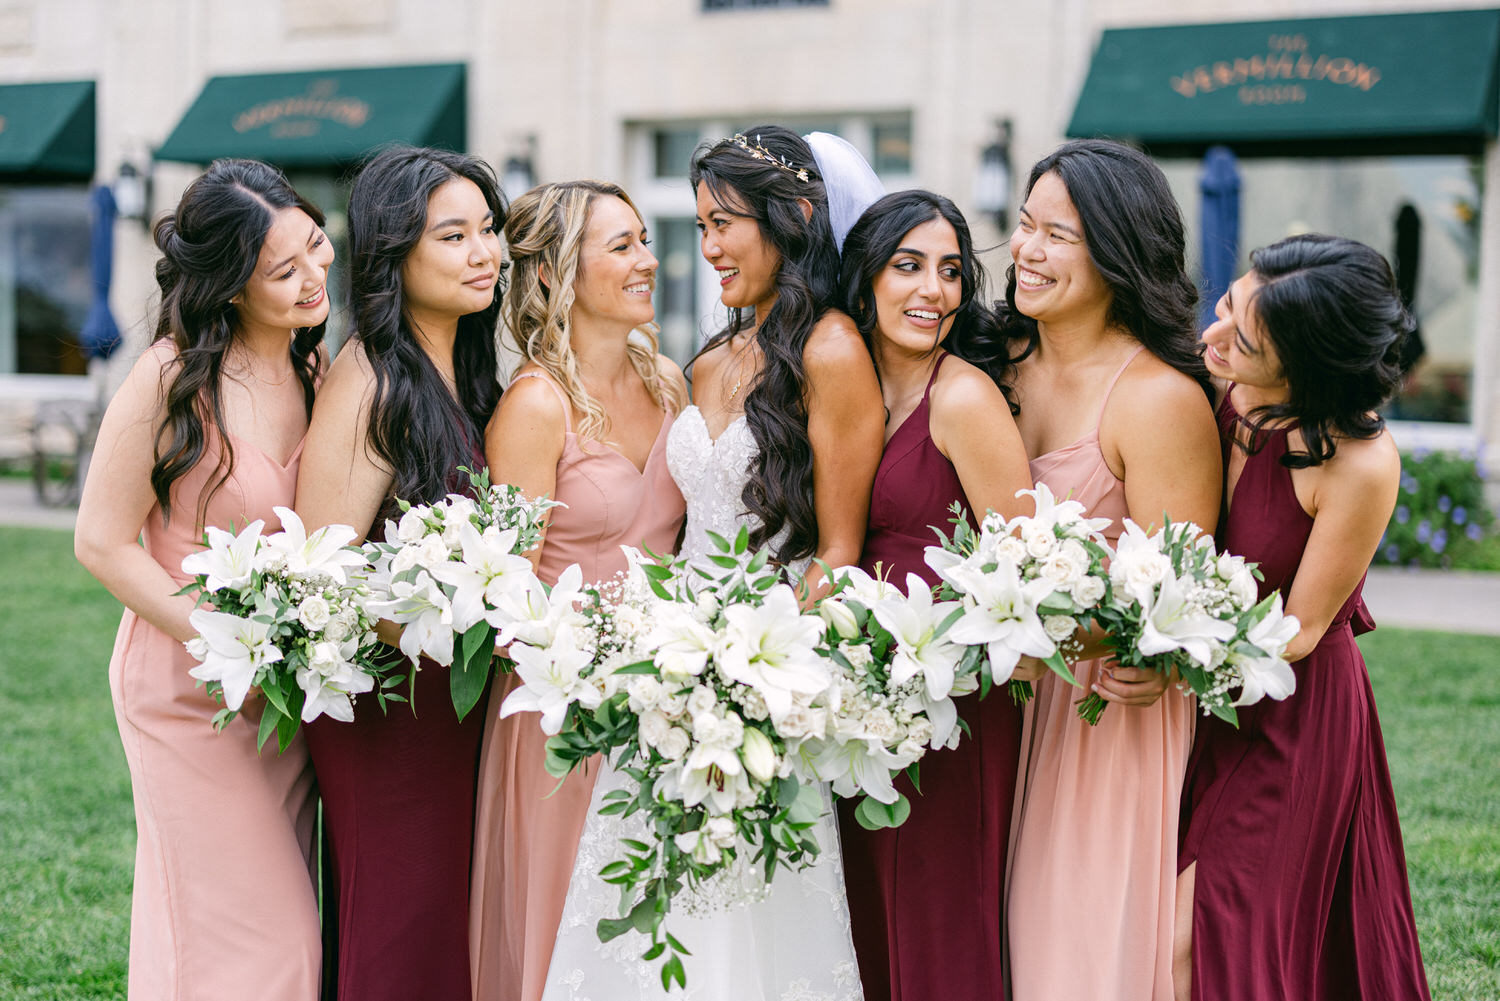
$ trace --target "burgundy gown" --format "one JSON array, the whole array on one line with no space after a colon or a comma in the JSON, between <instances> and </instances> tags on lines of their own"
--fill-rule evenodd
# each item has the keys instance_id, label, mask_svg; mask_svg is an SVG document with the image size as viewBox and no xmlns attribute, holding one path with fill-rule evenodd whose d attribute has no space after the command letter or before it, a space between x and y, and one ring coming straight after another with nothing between
<instances>
[{"instance_id":1,"label":"burgundy gown","mask_svg":"<svg viewBox=\"0 0 1500 1001\"><path fill-rule=\"evenodd\" d=\"M1197 1001L1380 999L1427 1000L1429 995L1416 933L1395 801L1369 676L1354 637L1375 627L1361 599L1361 580L1310 655L1293 665L1297 690L1283 702L1267 700L1240 709L1238 730L1212 716L1200 719L1182 798L1178 871L1197 862L1192 930L1192 997ZM1262 598L1274 589L1289 594L1313 524L1296 499L1289 470L1279 462L1287 450L1287 431L1271 431L1262 450L1248 457L1216 536L1222 548L1260 564ZM1227 396L1218 415L1227 466L1237 416Z\"/></svg>"},{"instance_id":2,"label":"burgundy gown","mask_svg":"<svg viewBox=\"0 0 1500 1001\"><path fill-rule=\"evenodd\" d=\"M323 804L325 846L331 858L331 878L325 880L325 985L335 971L337 1001L471 1001L468 916L473 825L485 698L460 723L451 702L448 670L425 657L399 690L412 704L390 703L384 715L372 695L359 696L352 724L321 717L304 728ZM383 505L368 538L383 540L385 519L400 517L392 499ZM484 468L484 457L477 450L470 468Z\"/></svg>"},{"instance_id":3,"label":"burgundy gown","mask_svg":"<svg viewBox=\"0 0 1500 1001\"><path fill-rule=\"evenodd\" d=\"M912 803L911 817L899 828L870 831L858 825L852 800L839 801L840 828L853 937L866 1001L967 1001L995 1001L1006 997L1001 965L1003 876L1020 752L1021 712L1003 690L982 700L972 695L960 701L960 713L971 729L956 749L931 752L920 762L920 794L903 775L896 786ZM923 560L924 549L937 542L932 525L951 535L949 506L956 500L970 508L954 467L933 443L929 428L929 393L947 353L940 356L921 403L889 439L876 474L861 567L872 574L877 564L904 589L908 571L934 585L938 579Z\"/></svg>"}]
</instances>

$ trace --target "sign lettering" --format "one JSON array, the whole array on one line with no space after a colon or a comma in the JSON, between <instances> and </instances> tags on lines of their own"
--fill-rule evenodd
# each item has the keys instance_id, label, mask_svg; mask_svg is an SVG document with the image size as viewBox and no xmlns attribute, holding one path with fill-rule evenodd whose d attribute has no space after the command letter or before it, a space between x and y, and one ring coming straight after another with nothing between
<instances>
[{"instance_id":1,"label":"sign lettering","mask_svg":"<svg viewBox=\"0 0 1500 1001\"><path fill-rule=\"evenodd\" d=\"M371 110L368 103L357 98L335 96L338 82L324 78L311 84L306 95L275 99L247 108L234 117L231 127L241 133L271 125L270 134L278 139L315 135L321 127L319 120L338 122L353 130L361 127L368 120Z\"/></svg>"},{"instance_id":2,"label":"sign lettering","mask_svg":"<svg viewBox=\"0 0 1500 1001\"><path fill-rule=\"evenodd\" d=\"M1380 69L1349 57L1320 54L1315 57L1309 54L1306 37L1299 35L1271 35L1267 53L1216 61L1194 67L1180 75L1170 76L1169 85L1178 94L1189 99L1229 87L1241 87L1240 99L1245 103L1288 103L1293 98L1271 101L1246 97L1246 89L1255 94L1271 92L1301 93L1295 103L1306 101L1306 89L1298 84L1288 87L1265 87L1256 85L1281 81L1324 81L1337 86L1345 86L1364 92L1371 90L1381 79Z\"/></svg>"}]
</instances>

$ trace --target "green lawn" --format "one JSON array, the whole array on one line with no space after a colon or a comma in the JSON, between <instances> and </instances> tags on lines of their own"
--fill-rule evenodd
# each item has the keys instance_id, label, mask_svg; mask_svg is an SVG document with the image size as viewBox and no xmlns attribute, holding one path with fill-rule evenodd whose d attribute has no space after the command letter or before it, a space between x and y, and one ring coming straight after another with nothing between
<instances>
[{"instance_id":1,"label":"green lawn","mask_svg":"<svg viewBox=\"0 0 1500 1001\"><path fill-rule=\"evenodd\" d=\"M129 784L110 705L106 669L119 613L118 605L72 560L69 535L61 532L0 528L0 608L5 609L0 632L0 999L96 999L124 997L133 831ZM1383 630L1363 640L1380 704L1402 818L1421 939L1434 998L1444 1001L1500 999L1500 799L1495 780L1500 753L1500 659L1494 638Z\"/></svg>"}]
</instances>

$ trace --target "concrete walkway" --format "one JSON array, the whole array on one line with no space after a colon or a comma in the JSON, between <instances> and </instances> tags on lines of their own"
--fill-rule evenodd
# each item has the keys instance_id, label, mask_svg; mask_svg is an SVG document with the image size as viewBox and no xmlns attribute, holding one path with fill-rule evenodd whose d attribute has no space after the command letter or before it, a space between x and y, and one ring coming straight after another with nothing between
<instances>
[{"instance_id":1,"label":"concrete walkway","mask_svg":"<svg viewBox=\"0 0 1500 1001\"><path fill-rule=\"evenodd\" d=\"M1415 570L1380 567L1371 569L1363 594L1379 626L1500 635L1500 574L1431 570ZM72 531L76 522L76 509L43 507L36 502L30 480L0 477L0 524Z\"/></svg>"}]
</instances>

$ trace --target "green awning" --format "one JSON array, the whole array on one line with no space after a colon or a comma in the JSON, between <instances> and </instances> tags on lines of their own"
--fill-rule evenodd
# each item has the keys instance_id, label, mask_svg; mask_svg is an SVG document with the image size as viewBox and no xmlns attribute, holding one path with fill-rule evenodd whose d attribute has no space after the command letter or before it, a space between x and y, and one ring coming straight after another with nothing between
<instances>
[{"instance_id":1,"label":"green awning","mask_svg":"<svg viewBox=\"0 0 1500 1001\"><path fill-rule=\"evenodd\" d=\"M91 177L95 170L95 85L93 81L0 85L0 175L21 175Z\"/></svg>"},{"instance_id":2,"label":"green awning","mask_svg":"<svg viewBox=\"0 0 1500 1001\"><path fill-rule=\"evenodd\" d=\"M154 153L157 159L205 163L219 157L247 157L287 167L334 166L352 163L383 143L401 142L463 151L466 147L465 65L464 64L375 67L305 72L212 77L163 145Z\"/></svg>"},{"instance_id":3,"label":"green awning","mask_svg":"<svg viewBox=\"0 0 1500 1001\"><path fill-rule=\"evenodd\" d=\"M1497 106L1500 102L1500 10L1487 9L1105 30L1067 130L1070 136L1105 135L1139 140L1156 153L1200 149L1215 142L1233 145L1237 152L1327 151L1475 151L1497 134Z\"/></svg>"}]
</instances>

